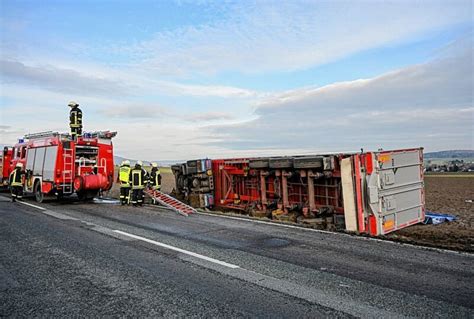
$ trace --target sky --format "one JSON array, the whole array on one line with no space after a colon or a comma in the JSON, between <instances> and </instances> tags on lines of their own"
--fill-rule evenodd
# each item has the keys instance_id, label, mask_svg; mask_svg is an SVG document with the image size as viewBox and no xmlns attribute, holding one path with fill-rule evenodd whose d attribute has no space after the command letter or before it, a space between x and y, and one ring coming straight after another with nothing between
<instances>
[{"instance_id":1,"label":"sky","mask_svg":"<svg viewBox=\"0 0 474 319\"><path fill-rule=\"evenodd\" d=\"M115 154L126 158L164 161L203 158L305 154L311 153L422 147L427 151L454 149L474 149L474 105L473 5L471 1L452 0L448 1L348 1L238 1L66 0L20 1L0 0L0 145L13 145L23 134L50 130L64 132L68 130L68 101L77 101L84 113L84 131L110 130L119 132L114 140Z\"/></svg>"}]
</instances>

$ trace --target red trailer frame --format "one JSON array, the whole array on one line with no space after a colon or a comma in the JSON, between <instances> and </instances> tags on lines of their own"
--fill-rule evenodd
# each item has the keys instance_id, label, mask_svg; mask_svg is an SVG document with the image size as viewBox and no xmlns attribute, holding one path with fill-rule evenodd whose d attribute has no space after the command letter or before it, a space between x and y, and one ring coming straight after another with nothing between
<instances>
[{"instance_id":1,"label":"red trailer frame","mask_svg":"<svg viewBox=\"0 0 474 319\"><path fill-rule=\"evenodd\" d=\"M188 166L195 161L172 166L177 182L177 196L188 200L194 196L206 196L214 198L206 202L215 205L203 204L204 200L191 202L192 206L236 210L258 216L265 216L276 219L284 218L305 223L325 224L329 228L334 228L338 221L345 225L345 230L374 235L385 234L425 220L424 219L423 160L423 148L361 153L347 153L281 157L218 159L212 160L212 174L213 188L204 192L188 185L197 178L202 179L207 177L198 174Z\"/></svg>"}]
</instances>

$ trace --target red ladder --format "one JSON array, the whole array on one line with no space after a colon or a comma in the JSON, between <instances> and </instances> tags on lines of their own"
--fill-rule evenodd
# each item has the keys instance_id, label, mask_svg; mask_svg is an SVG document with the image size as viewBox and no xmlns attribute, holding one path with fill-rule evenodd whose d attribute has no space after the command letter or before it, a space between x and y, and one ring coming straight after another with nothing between
<instances>
[{"instance_id":1,"label":"red ladder","mask_svg":"<svg viewBox=\"0 0 474 319\"><path fill-rule=\"evenodd\" d=\"M145 189L144 192L156 202L175 211L176 212L184 216L188 216L190 214L198 212L192 207L183 203L172 197L157 190L149 189Z\"/></svg>"}]
</instances>

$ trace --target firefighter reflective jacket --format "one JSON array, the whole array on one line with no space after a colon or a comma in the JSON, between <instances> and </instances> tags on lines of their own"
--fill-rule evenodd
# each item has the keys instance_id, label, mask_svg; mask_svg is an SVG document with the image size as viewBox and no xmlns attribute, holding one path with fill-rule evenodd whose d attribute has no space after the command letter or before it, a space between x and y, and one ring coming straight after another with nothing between
<instances>
[{"instance_id":1,"label":"firefighter reflective jacket","mask_svg":"<svg viewBox=\"0 0 474 319\"><path fill-rule=\"evenodd\" d=\"M82 111L77 107L75 107L71 109L70 114L70 127L73 128L82 128Z\"/></svg>"},{"instance_id":2,"label":"firefighter reflective jacket","mask_svg":"<svg viewBox=\"0 0 474 319\"><path fill-rule=\"evenodd\" d=\"M126 165L121 165L119 171L119 180L122 187L126 187L131 185L130 184L129 182L131 169L130 166Z\"/></svg>"},{"instance_id":3,"label":"firefighter reflective jacket","mask_svg":"<svg viewBox=\"0 0 474 319\"><path fill-rule=\"evenodd\" d=\"M146 181L147 177L146 171L141 168L136 167L130 171L129 179L132 189L143 189Z\"/></svg>"},{"instance_id":4,"label":"firefighter reflective jacket","mask_svg":"<svg viewBox=\"0 0 474 319\"><path fill-rule=\"evenodd\" d=\"M158 189L160 189L161 185L161 177L160 170L155 168L153 168L150 174L150 184L153 188Z\"/></svg>"},{"instance_id":5,"label":"firefighter reflective jacket","mask_svg":"<svg viewBox=\"0 0 474 319\"><path fill-rule=\"evenodd\" d=\"M19 168L15 168L11 173L9 178L9 182L10 186L23 186L22 180L24 175L24 172Z\"/></svg>"}]
</instances>

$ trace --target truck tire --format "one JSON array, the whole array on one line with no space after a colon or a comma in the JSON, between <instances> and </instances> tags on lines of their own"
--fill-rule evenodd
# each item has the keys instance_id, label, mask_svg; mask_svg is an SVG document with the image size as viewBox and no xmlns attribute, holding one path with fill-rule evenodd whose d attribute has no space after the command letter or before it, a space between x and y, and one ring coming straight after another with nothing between
<instances>
[{"instance_id":1,"label":"truck tire","mask_svg":"<svg viewBox=\"0 0 474 319\"><path fill-rule=\"evenodd\" d=\"M83 191L78 191L77 194L78 199L81 201L85 200L86 196L85 192Z\"/></svg>"},{"instance_id":2,"label":"truck tire","mask_svg":"<svg viewBox=\"0 0 474 319\"><path fill-rule=\"evenodd\" d=\"M34 194L36 202L41 203L43 202L44 196L41 189L41 183L40 181L36 181L34 185Z\"/></svg>"},{"instance_id":3,"label":"truck tire","mask_svg":"<svg viewBox=\"0 0 474 319\"><path fill-rule=\"evenodd\" d=\"M80 201L86 201L84 202L91 201L98 195L98 191L79 191L78 193L77 191L77 196Z\"/></svg>"},{"instance_id":4,"label":"truck tire","mask_svg":"<svg viewBox=\"0 0 474 319\"><path fill-rule=\"evenodd\" d=\"M293 166L293 158L291 157L282 157L280 158L271 158L269 161L269 167L272 168L278 169L287 168L292 168Z\"/></svg>"},{"instance_id":5,"label":"truck tire","mask_svg":"<svg viewBox=\"0 0 474 319\"><path fill-rule=\"evenodd\" d=\"M93 201L94 198L98 196L99 192L100 191L88 191L86 194L85 202L86 201Z\"/></svg>"},{"instance_id":6,"label":"truck tire","mask_svg":"<svg viewBox=\"0 0 474 319\"><path fill-rule=\"evenodd\" d=\"M323 169L323 157L318 157L312 156L310 157L305 157L295 158L294 161L294 168L301 169Z\"/></svg>"},{"instance_id":7,"label":"truck tire","mask_svg":"<svg viewBox=\"0 0 474 319\"><path fill-rule=\"evenodd\" d=\"M196 160L191 160L186 163L186 168L187 174L194 174L198 173L198 161Z\"/></svg>"},{"instance_id":8,"label":"truck tire","mask_svg":"<svg viewBox=\"0 0 474 319\"><path fill-rule=\"evenodd\" d=\"M269 159L255 159L249 161L249 167L255 169L259 169L268 168L269 166Z\"/></svg>"}]
</instances>

